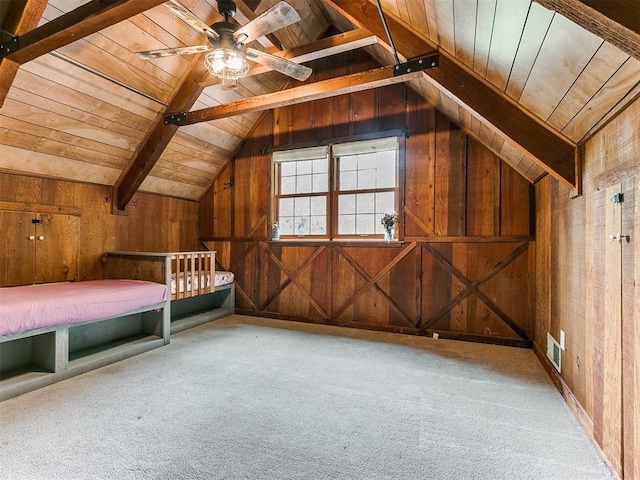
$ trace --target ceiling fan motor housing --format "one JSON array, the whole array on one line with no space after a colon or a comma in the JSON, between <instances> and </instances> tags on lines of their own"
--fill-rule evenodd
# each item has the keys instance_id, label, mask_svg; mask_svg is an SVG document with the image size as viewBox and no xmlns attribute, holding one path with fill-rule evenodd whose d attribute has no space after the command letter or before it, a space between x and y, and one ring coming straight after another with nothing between
<instances>
[{"instance_id":1,"label":"ceiling fan motor housing","mask_svg":"<svg viewBox=\"0 0 640 480\"><path fill-rule=\"evenodd\" d=\"M235 15L236 11L236 4L231 0L218 0L218 10L221 15L225 17L226 22Z\"/></svg>"}]
</instances>

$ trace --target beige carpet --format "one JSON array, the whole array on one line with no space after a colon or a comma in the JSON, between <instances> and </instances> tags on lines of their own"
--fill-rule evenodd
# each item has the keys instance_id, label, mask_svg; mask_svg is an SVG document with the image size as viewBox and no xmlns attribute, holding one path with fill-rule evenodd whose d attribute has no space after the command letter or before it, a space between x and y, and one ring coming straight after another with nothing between
<instances>
[{"instance_id":1,"label":"beige carpet","mask_svg":"<svg viewBox=\"0 0 640 480\"><path fill-rule=\"evenodd\" d=\"M0 479L478 479L608 479L613 478L531 351L520 349L232 316L173 337L170 345L0 404Z\"/></svg>"}]
</instances>

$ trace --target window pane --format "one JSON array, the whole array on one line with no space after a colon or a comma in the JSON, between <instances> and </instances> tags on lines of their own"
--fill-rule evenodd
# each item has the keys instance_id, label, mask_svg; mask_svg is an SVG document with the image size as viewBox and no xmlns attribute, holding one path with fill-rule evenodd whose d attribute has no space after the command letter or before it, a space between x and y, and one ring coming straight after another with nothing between
<instances>
[{"instance_id":1,"label":"window pane","mask_svg":"<svg viewBox=\"0 0 640 480\"><path fill-rule=\"evenodd\" d=\"M309 219L308 215L303 217L295 217L295 235L306 235L310 233L309 227L310 227L309 223Z\"/></svg>"},{"instance_id":2,"label":"window pane","mask_svg":"<svg viewBox=\"0 0 640 480\"><path fill-rule=\"evenodd\" d=\"M292 198L287 198L285 199L280 199L278 208L280 217L293 216L294 211L293 208L294 203Z\"/></svg>"},{"instance_id":3,"label":"window pane","mask_svg":"<svg viewBox=\"0 0 640 480\"><path fill-rule=\"evenodd\" d=\"M310 231L312 235L322 235L326 234L326 216L311 216L311 227Z\"/></svg>"},{"instance_id":4,"label":"window pane","mask_svg":"<svg viewBox=\"0 0 640 480\"><path fill-rule=\"evenodd\" d=\"M380 192L375 194L376 200L375 198L376 205L375 212L381 215L385 213L392 213L395 209L395 192Z\"/></svg>"},{"instance_id":5,"label":"window pane","mask_svg":"<svg viewBox=\"0 0 640 480\"><path fill-rule=\"evenodd\" d=\"M293 226L294 224L294 218L291 216L283 216L281 215L279 219L280 233L282 235L294 235L294 230Z\"/></svg>"},{"instance_id":6,"label":"window pane","mask_svg":"<svg viewBox=\"0 0 640 480\"><path fill-rule=\"evenodd\" d=\"M310 174L312 173L312 169L313 161L311 160L302 160L296 162L297 166L297 175Z\"/></svg>"},{"instance_id":7,"label":"window pane","mask_svg":"<svg viewBox=\"0 0 640 480\"><path fill-rule=\"evenodd\" d=\"M297 175L296 189L296 193L311 193L312 189L312 175Z\"/></svg>"},{"instance_id":8,"label":"window pane","mask_svg":"<svg viewBox=\"0 0 640 480\"><path fill-rule=\"evenodd\" d=\"M310 202L310 215L319 215L326 216L326 197L322 196L317 196L315 197L311 197Z\"/></svg>"},{"instance_id":9,"label":"window pane","mask_svg":"<svg viewBox=\"0 0 640 480\"><path fill-rule=\"evenodd\" d=\"M355 234L355 225L356 219L355 215L339 215L338 220L338 234L345 235Z\"/></svg>"},{"instance_id":10,"label":"window pane","mask_svg":"<svg viewBox=\"0 0 640 480\"><path fill-rule=\"evenodd\" d=\"M387 167L382 169L378 169L376 175L376 179L377 183L376 188L392 188L396 186L396 172L395 168L388 169Z\"/></svg>"},{"instance_id":11,"label":"window pane","mask_svg":"<svg viewBox=\"0 0 640 480\"><path fill-rule=\"evenodd\" d=\"M372 189L376 187L376 170L367 168L369 169L362 169L358 171L358 189Z\"/></svg>"},{"instance_id":12,"label":"window pane","mask_svg":"<svg viewBox=\"0 0 640 480\"><path fill-rule=\"evenodd\" d=\"M384 151L378 153L376 161L378 169L391 168L395 168L396 162L396 151Z\"/></svg>"},{"instance_id":13,"label":"window pane","mask_svg":"<svg viewBox=\"0 0 640 480\"><path fill-rule=\"evenodd\" d=\"M313 178L313 192L315 193L324 192L328 192L328 173L320 173L318 174L314 173Z\"/></svg>"},{"instance_id":14,"label":"window pane","mask_svg":"<svg viewBox=\"0 0 640 480\"><path fill-rule=\"evenodd\" d=\"M338 199L338 209L339 215L347 214L351 214L355 213L355 208L356 196L352 194L353 195L340 195Z\"/></svg>"},{"instance_id":15,"label":"window pane","mask_svg":"<svg viewBox=\"0 0 640 480\"><path fill-rule=\"evenodd\" d=\"M340 157L339 163L341 171L352 171L357 170L358 160L357 154L352 156L348 156Z\"/></svg>"},{"instance_id":16,"label":"window pane","mask_svg":"<svg viewBox=\"0 0 640 480\"><path fill-rule=\"evenodd\" d=\"M296 173L296 162L287 162L279 164L280 168L280 172L281 176L288 176L295 175Z\"/></svg>"},{"instance_id":17,"label":"window pane","mask_svg":"<svg viewBox=\"0 0 640 480\"><path fill-rule=\"evenodd\" d=\"M357 189L357 184L358 184L357 180L358 176L357 171L340 171L340 190L352 190Z\"/></svg>"},{"instance_id":18,"label":"window pane","mask_svg":"<svg viewBox=\"0 0 640 480\"><path fill-rule=\"evenodd\" d=\"M371 214L375 213L375 205L374 201L375 197L373 193L367 194L358 194L356 202L356 210L358 214L365 213L371 213Z\"/></svg>"},{"instance_id":19,"label":"window pane","mask_svg":"<svg viewBox=\"0 0 640 480\"><path fill-rule=\"evenodd\" d=\"M374 233L375 229L375 224L374 226L375 218L375 214L357 214L356 217L356 234L370 234Z\"/></svg>"},{"instance_id":20,"label":"window pane","mask_svg":"<svg viewBox=\"0 0 640 480\"><path fill-rule=\"evenodd\" d=\"M291 194L295 193L295 185L296 177L294 176L289 176L287 177L283 177L281 178L280 187L280 193L283 194Z\"/></svg>"},{"instance_id":21,"label":"window pane","mask_svg":"<svg viewBox=\"0 0 640 480\"><path fill-rule=\"evenodd\" d=\"M294 201L295 217L305 216L309 216L310 212L310 197L301 197L299 198L295 198Z\"/></svg>"},{"instance_id":22,"label":"window pane","mask_svg":"<svg viewBox=\"0 0 640 480\"><path fill-rule=\"evenodd\" d=\"M322 159L318 160L314 160L313 163L313 173L324 173L328 172L328 160L326 159Z\"/></svg>"}]
</instances>

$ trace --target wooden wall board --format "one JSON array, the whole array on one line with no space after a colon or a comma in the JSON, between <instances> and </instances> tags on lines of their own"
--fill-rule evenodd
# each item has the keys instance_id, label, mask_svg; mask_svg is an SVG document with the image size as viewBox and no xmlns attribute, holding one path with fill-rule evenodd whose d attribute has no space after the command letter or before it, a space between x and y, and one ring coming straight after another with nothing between
<instances>
[{"instance_id":1,"label":"wooden wall board","mask_svg":"<svg viewBox=\"0 0 640 480\"><path fill-rule=\"evenodd\" d=\"M526 182L514 169L503 163L500 167L500 182L502 186L500 192L501 198L499 202L500 207L499 212L499 235L527 235L530 231L530 212L527 210L530 202L530 193L531 185Z\"/></svg>"},{"instance_id":2,"label":"wooden wall board","mask_svg":"<svg viewBox=\"0 0 640 480\"><path fill-rule=\"evenodd\" d=\"M467 141L467 195L478 200L471 202L467 202L466 219L466 234L472 236L488 235L493 236L499 234L500 226L500 191L501 177L500 160L485 148L480 146L477 142L471 140Z\"/></svg>"},{"instance_id":3,"label":"wooden wall board","mask_svg":"<svg viewBox=\"0 0 640 480\"><path fill-rule=\"evenodd\" d=\"M0 203L12 202L29 212L40 211L53 213L52 207L61 212L53 215L51 222L66 218L68 222L59 227L52 235L62 246L51 251L45 251L40 260L47 268L62 260L72 273L74 252L77 256L77 278L84 280L104 278L106 271L101 259L104 252L114 250L137 251L155 251L198 250L196 208L196 202L147 194L137 194L126 215L111 215L110 187L0 173ZM19 278L15 270L1 269L0 275L3 285L15 284L14 278ZM21 253L19 264L33 272L33 264ZM3 243L0 247L0 258L6 259L9 255ZM10 228L11 222L4 216L2 222L3 228ZM64 214L65 210L75 212L71 215ZM73 231L79 232L76 236L72 235ZM74 249L74 242L78 242Z\"/></svg>"},{"instance_id":4,"label":"wooden wall board","mask_svg":"<svg viewBox=\"0 0 640 480\"><path fill-rule=\"evenodd\" d=\"M509 77L506 90L507 95L516 100L519 100L525 86L533 68L554 16L554 12L546 9L536 3L532 3L529 10L512 68Z\"/></svg>"},{"instance_id":5,"label":"wooden wall board","mask_svg":"<svg viewBox=\"0 0 640 480\"><path fill-rule=\"evenodd\" d=\"M624 201L621 205L621 233L629 236L629 240L621 241L621 354L621 396L622 448L623 456L621 468L625 478L638 478L640 462L636 457L635 453L640 451L640 445L636 444L640 436L638 418L640 418L640 401L638 397L640 393L640 374L639 370L640 366L636 359L640 357L636 349L640 342L640 330L637 325L638 319L638 312L636 308L636 272L638 260L637 235L638 231L635 227L640 224L636 210L637 195L639 191L637 187L640 176L624 179L621 185L621 190L624 196Z\"/></svg>"}]
</instances>

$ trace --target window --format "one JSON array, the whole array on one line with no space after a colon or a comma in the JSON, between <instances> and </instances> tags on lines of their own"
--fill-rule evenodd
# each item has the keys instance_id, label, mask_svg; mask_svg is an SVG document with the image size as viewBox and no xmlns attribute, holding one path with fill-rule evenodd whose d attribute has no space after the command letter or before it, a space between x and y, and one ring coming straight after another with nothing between
<instances>
[{"instance_id":1,"label":"window","mask_svg":"<svg viewBox=\"0 0 640 480\"><path fill-rule=\"evenodd\" d=\"M382 237L383 229L380 220L383 214L398 211L398 139L393 137L346 143L320 147L274 152L275 203L275 217L282 237L341 238Z\"/></svg>"}]
</instances>

